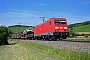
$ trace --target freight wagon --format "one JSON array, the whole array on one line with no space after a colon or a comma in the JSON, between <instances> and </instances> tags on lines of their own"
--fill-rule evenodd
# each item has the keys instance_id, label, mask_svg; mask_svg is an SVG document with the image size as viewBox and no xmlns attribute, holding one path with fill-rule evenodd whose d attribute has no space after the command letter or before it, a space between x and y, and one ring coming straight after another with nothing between
<instances>
[{"instance_id":1,"label":"freight wagon","mask_svg":"<svg viewBox=\"0 0 90 60\"><path fill-rule=\"evenodd\" d=\"M11 38L14 39L33 39L34 37L34 33L30 28L28 29L27 29L24 31L18 34L13 34Z\"/></svg>"},{"instance_id":2,"label":"freight wagon","mask_svg":"<svg viewBox=\"0 0 90 60\"><path fill-rule=\"evenodd\" d=\"M34 37L35 39L39 39L40 41L40 39L49 40L53 40L62 39L66 39L69 35L68 29L68 25L66 19L67 18L50 18L50 19L42 24L36 26L34 30Z\"/></svg>"}]
</instances>

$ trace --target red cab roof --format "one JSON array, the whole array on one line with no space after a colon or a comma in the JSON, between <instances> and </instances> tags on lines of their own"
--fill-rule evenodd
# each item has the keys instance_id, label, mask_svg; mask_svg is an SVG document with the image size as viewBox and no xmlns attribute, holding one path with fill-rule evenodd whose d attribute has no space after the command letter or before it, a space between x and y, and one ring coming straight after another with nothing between
<instances>
[{"instance_id":1,"label":"red cab roof","mask_svg":"<svg viewBox=\"0 0 90 60\"><path fill-rule=\"evenodd\" d=\"M51 18L49 19L60 20L66 20L66 18Z\"/></svg>"}]
</instances>

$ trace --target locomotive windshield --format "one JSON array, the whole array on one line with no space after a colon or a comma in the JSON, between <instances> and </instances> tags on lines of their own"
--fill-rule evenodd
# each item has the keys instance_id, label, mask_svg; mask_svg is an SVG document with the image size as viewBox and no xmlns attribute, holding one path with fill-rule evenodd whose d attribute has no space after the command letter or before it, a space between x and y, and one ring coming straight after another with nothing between
<instances>
[{"instance_id":1,"label":"locomotive windshield","mask_svg":"<svg viewBox=\"0 0 90 60\"><path fill-rule=\"evenodd\" d=\"M54 23L57 24L66 24L66 20L54 20Z\"/></svg>"}]
</instances>

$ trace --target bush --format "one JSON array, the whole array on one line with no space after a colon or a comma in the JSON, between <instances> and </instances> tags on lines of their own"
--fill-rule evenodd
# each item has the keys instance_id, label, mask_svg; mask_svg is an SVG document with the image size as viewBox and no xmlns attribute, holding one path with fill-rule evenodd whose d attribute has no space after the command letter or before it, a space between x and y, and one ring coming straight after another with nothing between
<instances>
[{"instance_id":1,"label":"bush","mask_svg":"<svg viewBox=\"0 0 90 60\"><path fill-rule=\"evenodd\" d=\"M87 38L88 38L89 35L84 35L86 39Z\"/></svg>"},{"instance_id":2,"label":"bush","mask_svg":"<svg viewBox=\"0 0 90 60\"><path fill-rule=\"evenodd\" d=\"M76 33L72 31L72 30L68 31L70 32L70 36L68 37L72 38L76 38L77 34L74 34Z\"/></svg>"},{"instance_id":3,"label":"bush","mask_svg":"<svg viewBox=\"0 0 90 60\"><path fill-rule=\"evenodd\" d=\"M7 27L3 26L0 26L0 45L5 45L3 44L7 45L8 43L7 39L8 41L8 36L9 38L12 32L11 31L11 29L10 31Z\"/></svg>"}]
</instances>

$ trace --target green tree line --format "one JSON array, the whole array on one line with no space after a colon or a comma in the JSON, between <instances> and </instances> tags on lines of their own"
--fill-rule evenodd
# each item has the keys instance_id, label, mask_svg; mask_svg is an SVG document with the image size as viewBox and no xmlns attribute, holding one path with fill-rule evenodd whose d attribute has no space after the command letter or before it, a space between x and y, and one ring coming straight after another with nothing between
<instances>
[{"instance_id":1,"label":"green tree line","mask_svg":"<svg viewBox=\"0 0 90 60\"><path fill-rule=\"evenodd\" d=\"M10 37L12 33L10 29L7 28L9 27L1 26L0 27L0 45L8 45L8 37Z\"/></svg>"},{"instance_id":2,"label":"green tree line","mask_svg":"<svg viewBox=\"0 0 90 60\"><path fill-rule=\"evenodd\" d=\"M33 27L34 29L34 26L30 26L20 25L12 25L14 26L10 26L7 28L14 27Z\"/></svg>"},{"instance_id":3,"label":"green tree line","mask_svg":"<svg viewBox=\"0 0 90 60\"><path fill-rule=\"evenodd\" d=\"M69 27L70 28L81 26L87 25L90 24L90 20L88 21L82 22L80 23L70 24Z\"/></svg>"}]
</instances>

